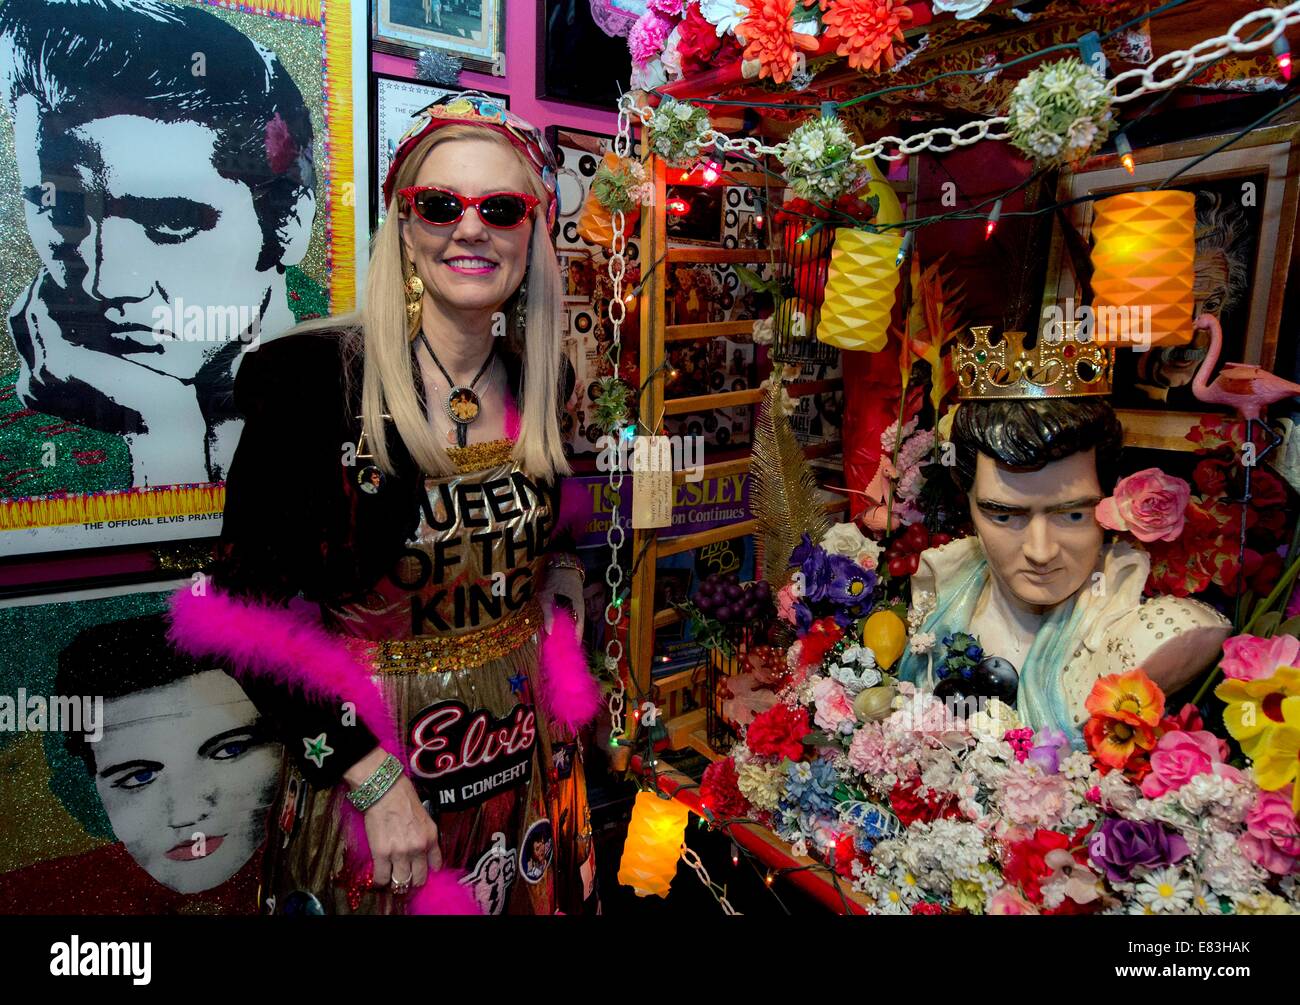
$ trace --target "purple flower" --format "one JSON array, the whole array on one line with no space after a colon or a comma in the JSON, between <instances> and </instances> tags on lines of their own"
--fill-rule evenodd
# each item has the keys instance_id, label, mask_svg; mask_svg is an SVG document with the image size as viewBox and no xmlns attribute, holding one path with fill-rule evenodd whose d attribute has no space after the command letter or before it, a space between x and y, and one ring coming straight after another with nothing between
<instances>
[{"instance_id":1,"label":"purple flower","mask_svg":"<svg viewBox=\"0 0 1300 1005\"><path fill-rule=\"evenodd\" d=\"M840 555L828 555L828 576L823 598L836 605L845 606L859 605L869 602L876 583L875 573L865 569L849 557Z\"/></svg>"},{"instance_id":2,"label":"purple flower","mask_svg":"<svg viewBox=\"0 0 1300 1005\"><path fill-rule=\"evenodd\" d=\"M795 625L797 634L800 638L809 630L814 619L811 610L808 605L801 600L795 602L792 606L793 612L795 616Z\"/></svg>"},{"instance_id":3,"label":"purple flower","mask_svg":"<svg viewBox=\"0 0 1300 1005\"><path fill-rule=\"evenodd\" d=\"M1028 754L1028 759L1038 764L1046 774L1058 774L1061 759L1070 753L1070 744L1065 732L1047 727L1035 734L1035 745Z\"/></svg>"},{"instance_id":4,"label":"purple flower","mask_svg":"<svg viewBox=\"0 0 1300 1005\"><path fill-rule=\"evenodd\" d=\"M817 603L827 598L827 592L832 576L831 556L822 548L814 546L800 564L800 570L804 577L804 599L810 603Z\"/></svg>"},{"instance_id":5,"label":"purple flower","mask_svg":"<svg viewBox=\"0 0 1300 1005\"><path fill-rule=\"evenodd\" d=\"M1105 820L1089 840L1089 857L1094 864L1103 870L1111 883L1131 880L1134 870L1141 868L1150 869L1174 864L1190 854L1187 843L1181 835L1167 831L1161 824L1153 821L1133 821L1111 817Z\"/></svg>"}]
</instances>

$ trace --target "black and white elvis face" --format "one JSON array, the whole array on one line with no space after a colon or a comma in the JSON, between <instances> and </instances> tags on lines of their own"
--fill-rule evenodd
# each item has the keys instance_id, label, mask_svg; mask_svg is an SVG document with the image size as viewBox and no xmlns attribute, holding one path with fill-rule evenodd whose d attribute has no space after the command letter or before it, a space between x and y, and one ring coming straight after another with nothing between
<instances>
[{"instance_id":1,"label":"black and white elvis face","mask_svg":"<svg viewBox=\"0 0 1300 1005\"><path fill-rule=\"evenodd\" d=\"M283 749L266 738L256 709L238 683L223 671L211 670L104 701L104 736L92 746L95 766L94 782L114 832L137 863L159 883L180 893L197 893L225 883L245 865L264 841L266 816L273 805Z\"/></svg>"},{"instance_id":2,"label":"black and white elvis face","mask_svg":"<svg viewBox=\"0 0 1300 1005\"><path fill-rule=\"evenodd\" d=\"M134 356L149 367L182 379L193 377L207 359L265 313L278 286L278 268L257 269L263 238L249 185L220 175L212 159L219 137L213 128L193 121L163 121L134 114L117 114L90 120L62 133L41 117L34 96L20 96L14 108L15 142L28 231L43 265L62 292L61 306L79 340L94 350ZM234 319L225 338L186 339L182 324L198 310L206 318Z\"/></svg>"}]
</instances>

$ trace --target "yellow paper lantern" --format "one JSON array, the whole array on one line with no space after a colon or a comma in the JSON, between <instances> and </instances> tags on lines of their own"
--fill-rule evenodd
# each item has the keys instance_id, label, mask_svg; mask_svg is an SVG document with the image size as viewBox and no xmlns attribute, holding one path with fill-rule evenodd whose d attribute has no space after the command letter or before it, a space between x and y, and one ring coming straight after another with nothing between
<instances>
[{"instance_id":1,"label":"yellow paper lantern","mask_svg":"<svg viewBox=\"0 0 1300 1005\"><path fill-rule=\"evenodd\" d=\"M864 645L872 650L877 666L883 671L888 671L902 654L907 638L905 623L892 611L885 610L876 612L867 618L863 626L862 639Z\"/></svg>"},{"instance_id":2,"label":"yellow paper lantern","mask_svg":"<svg viewBox=\"0 0 1300 1005\"><path fill-rule=\"evenodd\" d=\"M841 227L837 232L829 266L829 275L817 333L818 340L842 349L877 352L884 347L899 282L897 258L902 239L899 233L874 233Z\"/></svg>"},{"instance_id":3,"label":"yellow paper lantern","mask_svg":"<svg viewBox=\"0 0 1300 1005\"><path fill-rule=\"evenodd\" d=\"M675 800L662 798L650 791L642 791L636 797L618 875L620 884L632 887L638 897L653 895L666 897L675 872L689 814L688 808Z\"/></svg>"},{"instance_id":4,"label":"yellow paper lantern","mask_svg":"<svg viewBox=\"0 0 1300 1005\"><path fill-rule=\"evenodd\" d=\"M1107 345L1158 346L1185 344L1191 340L1195 249L1194 192L1157 190L1119 194L1096 202L1093 229L1093 284L1094 338Z\"/></svg>"}]
</instances>

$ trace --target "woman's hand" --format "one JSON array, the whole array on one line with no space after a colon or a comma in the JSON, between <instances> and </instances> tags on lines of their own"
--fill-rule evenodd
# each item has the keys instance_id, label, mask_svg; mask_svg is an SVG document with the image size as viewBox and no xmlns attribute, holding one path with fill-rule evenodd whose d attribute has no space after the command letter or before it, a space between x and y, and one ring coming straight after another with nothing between
<instances>
[{"instance_id":1,"label":"woman's hand","mask_svg":"<svg viewBox=\"0 0 1300 1005\"><path fill-rule=\"evenodd\" d=\"M423 806L411 780L404 774L364 815L365 830L373 862L373 886L386 887L391 883L399 889L425 885L429 872L439 870L442 864L437 827ZM344 778L349 787L355 789L371 776L387 756L387 752L378 747L345 772Z\"/></svg>"},{"instance_id":2,"label":"woman's hand","mask_svg":"<svg viewBox=\"0 0 1300 1005\"><path fill-rule=\"evenodd\" d=\"M544 584L538 594L538 599L541 605L544 630L549 634L552 630L552 605L559 598L563 597L571 608L574 616L578 638L582 637L584 626L584 612L583 581L579 571L568 568L552 567L547 570Z\"/></svg>"}]
</instances>

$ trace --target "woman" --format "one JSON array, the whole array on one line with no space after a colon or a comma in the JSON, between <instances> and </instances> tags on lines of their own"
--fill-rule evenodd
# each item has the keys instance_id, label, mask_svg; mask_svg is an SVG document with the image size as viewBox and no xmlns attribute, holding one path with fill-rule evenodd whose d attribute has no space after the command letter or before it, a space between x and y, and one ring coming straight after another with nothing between
<instances>
[{"instance_id":1,"label":"woman","mask_svg":"<svg viewBox=\"0 0 1300 1005\"><path fill-rule=\"evenodd\" d=\"M230 475L215 589L184 590L173 603L173 637L190 651L224 654L277 726L312 791L298 806L283 806L270 889L280 903L315 898L326 912L479 911L570 914L594 904L589 816L574 728L593 714L598 696L567 614L554 620L554 607L569 607L581 628L582 566L557 540L558 477L568 473L557 416L564 393L558 321L559 275L552 239L556 210L554 161L538 131L483 95L456 93L425 109L399 144L383 189L389 213L374 239L364 303L357 313L302 325L245 360L235 398L247 421ZM539 883L518 882L527 830L547 819L557 839L553 865ZM578 760L563 776L552 764Z\"/></svg>"}]
</instances>

